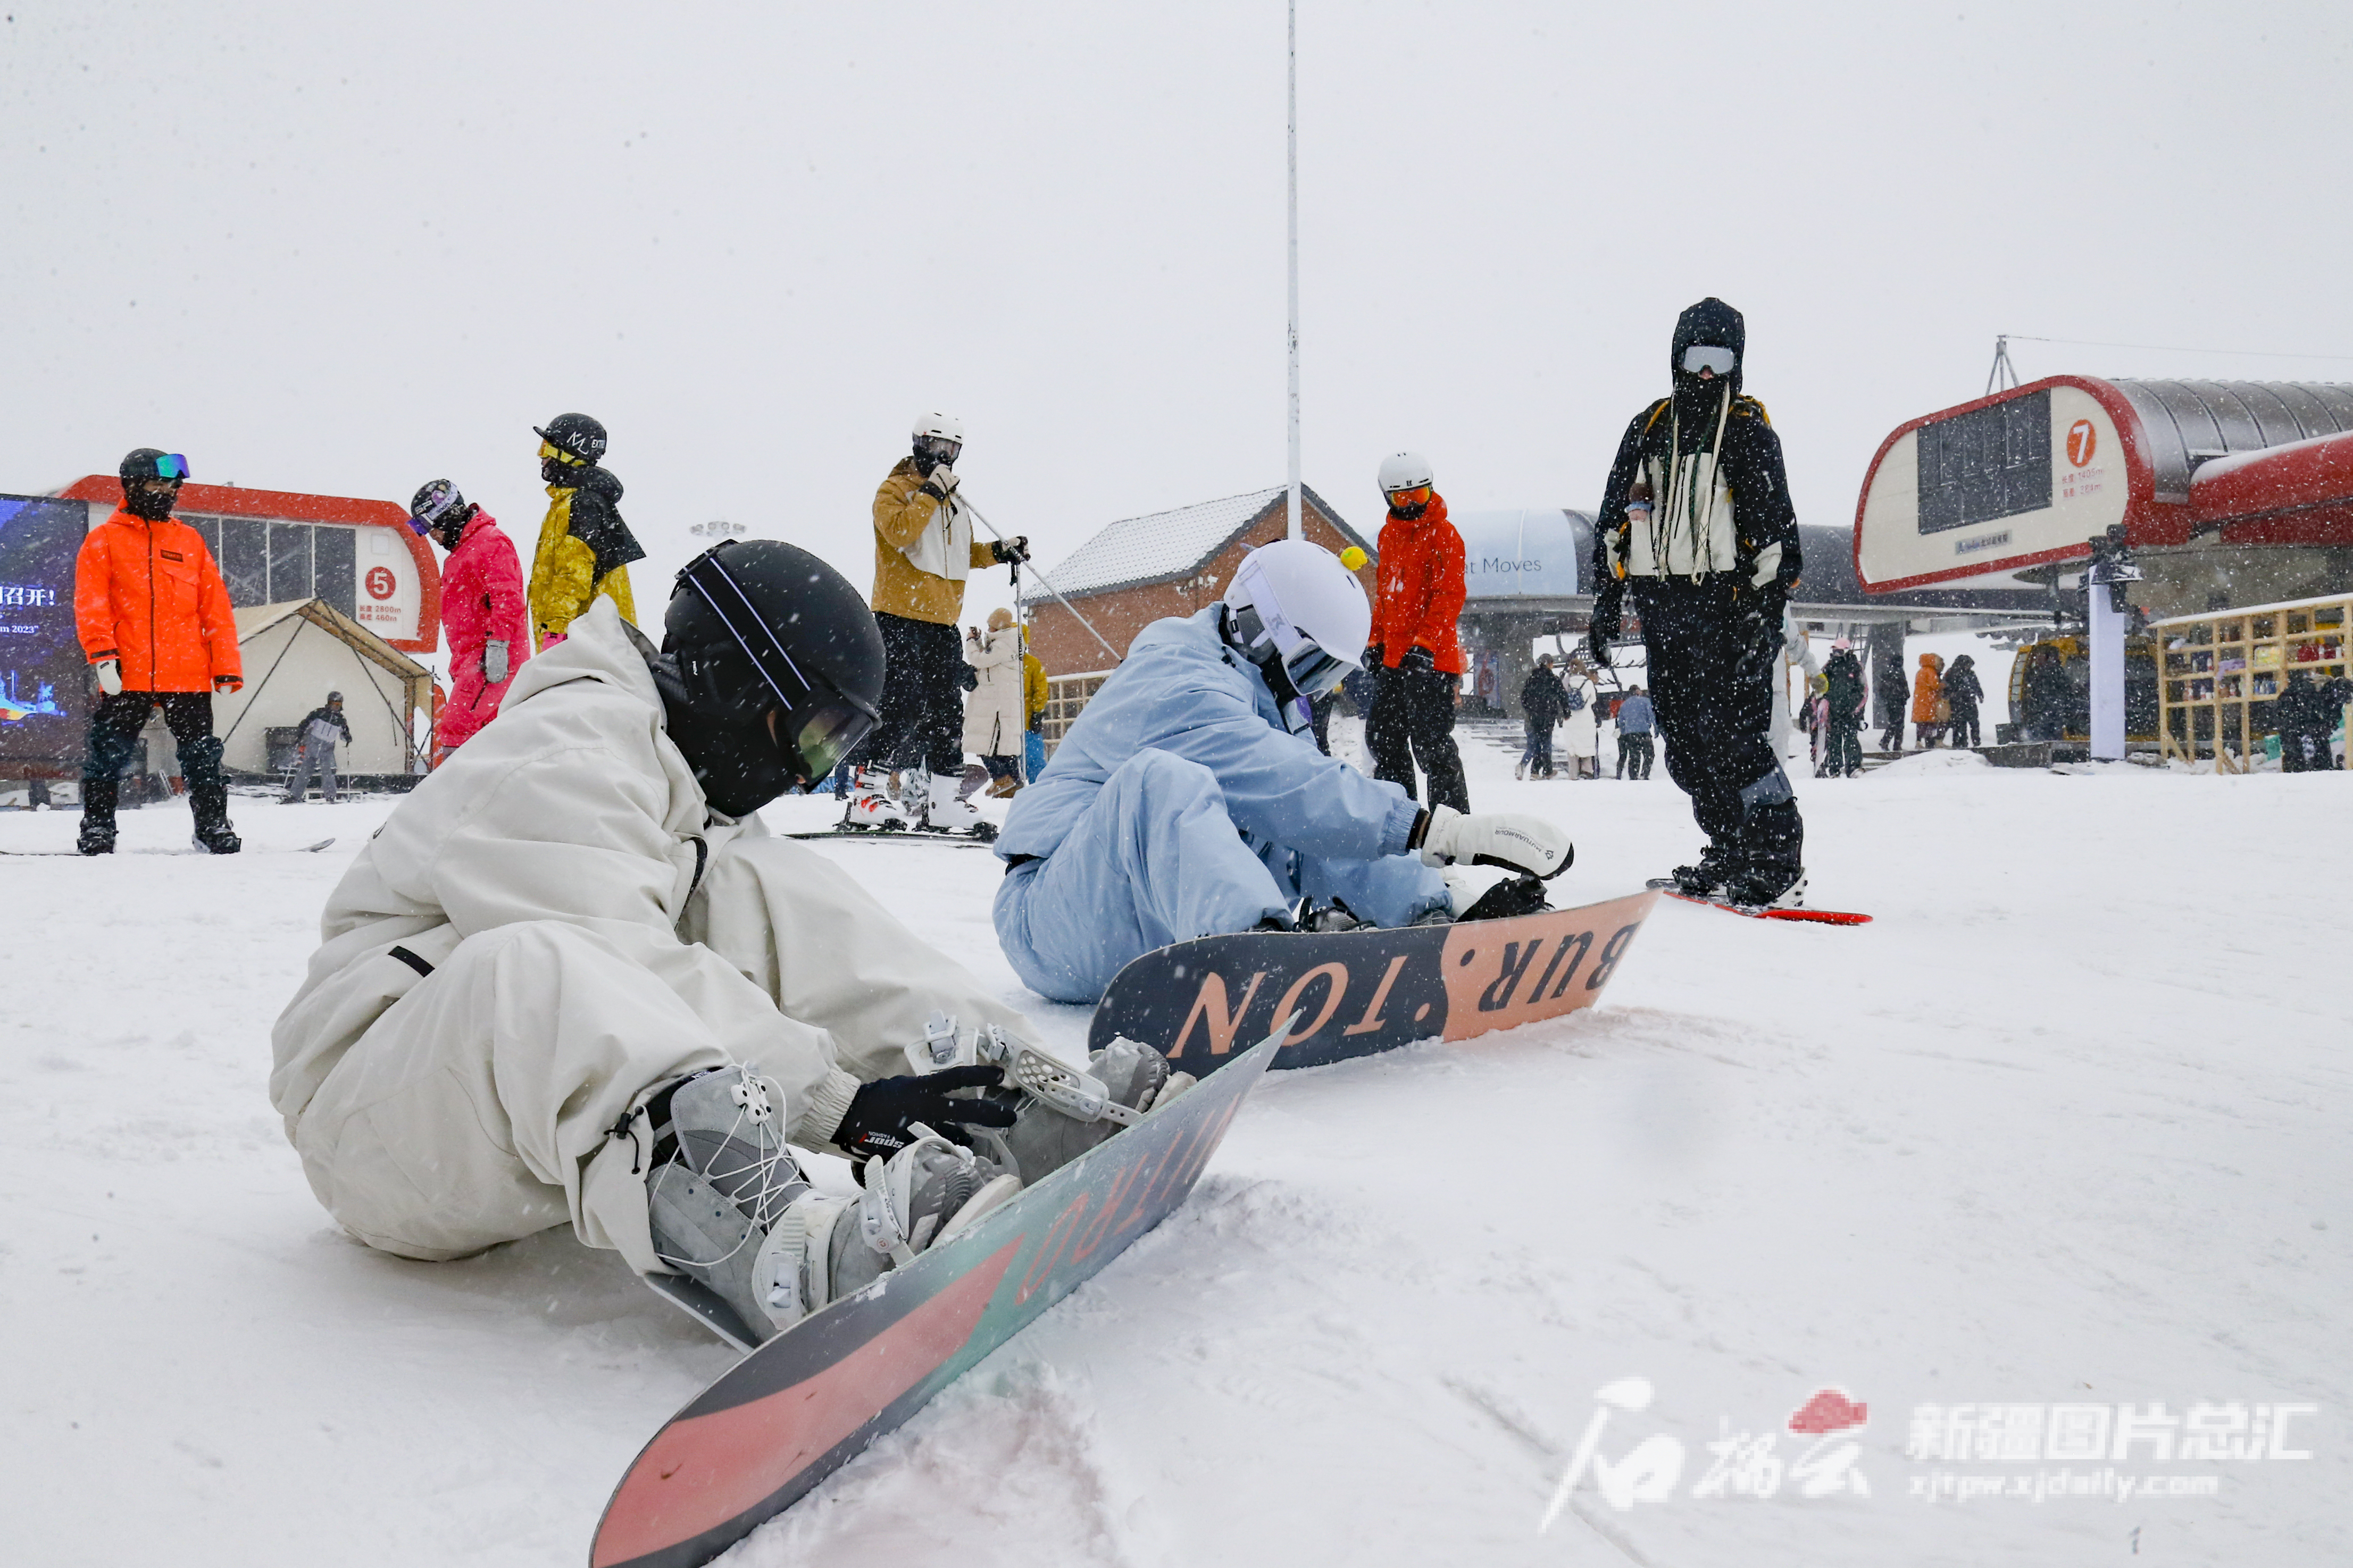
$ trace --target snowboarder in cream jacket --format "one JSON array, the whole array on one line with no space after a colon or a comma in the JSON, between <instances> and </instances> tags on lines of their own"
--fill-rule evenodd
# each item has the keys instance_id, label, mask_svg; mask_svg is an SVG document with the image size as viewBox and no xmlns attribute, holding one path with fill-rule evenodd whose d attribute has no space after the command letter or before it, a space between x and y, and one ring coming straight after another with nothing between
<instances>
[{"instance_id":1,"label":"snowboarder in cream jacket","mask_svg":"<svg viewBox=\"0 0 2353 1568\"><path fill-rule=\"evenodd\" d=\"M814 556L776 541L719 545L681 572L660 653L603 601L515 676L500 716L396 806L331 895L306 980L276 1025L271 1092L316 1194L344 1228L368 1245L413 1258L453 1258L559 1224L733 1319L733 1338L753 1343L880 1275L895 1247L916 1252L1112 1130L1074 1121L1037 1097L995 1087L1031 1027L958 964L920 941L827 858L765 831L757 807L823 776L871 723L881 680L881 643L856 589ZM885 1234L861 1236L857 1200L817 1194L785 1145L835 1147L859 1160ZM1097 1052L1093 1071L1123 1103L1146 1110L1172 1081L1156 1054Z\"/></svg>"}]
</instances>

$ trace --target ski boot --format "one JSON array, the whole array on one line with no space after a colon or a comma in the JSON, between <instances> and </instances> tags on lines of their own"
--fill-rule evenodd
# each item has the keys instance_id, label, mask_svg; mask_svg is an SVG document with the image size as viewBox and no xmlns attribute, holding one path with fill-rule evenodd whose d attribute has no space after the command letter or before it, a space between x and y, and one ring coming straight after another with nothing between
<instances>
[{"instance_id":1,"label":"ski boot","mask_svg":"<svg viewBox=\"0 0 2353 1568\"><path fill-rule=\"evenodd\" d=\"M972 1127L976 1146L993 1163L1017 1173L1026 1186L1033 1184L1195 1085L1193 1076L1173 1070L1156 1049L1122 1037L1091 1056L1083 1071L1013 1039L993 1025L963 1039L953 1016L935 1013L928 1024L924 1041L907 1048L908 1061L918 1074L975 1062L998 1066L1005 1076L1003 1088L981 1092L1016 1110L1016 1124L1004 1130Z\"/></svg>"},{"instance_id":2,"label":"ski boot","mask_svg":"<svg viewBox=\"0 0 2353 1568\"><path fill-rule=\"evenodd\" d=\"M1019 1184L935 1135L926 1135L886 1161L869 1162L866 1193L857 1200L818 1194L783 1141L781 1096L740 1066L693 1074L657 1092L628 1126L643 1118L653 1139L653 1157L646 1178L651 1234L657 1258L721 1299L754 1339L765 1340L968 1225L1017 1193ZM853 1207L860 1212L857 1224L839 1224Z\"/></svg>"},{"instance_id":3,"label":"ski boot","mask_svg":"<svg viewBox=\"0 0 2353 1568\"><path fill-rule=\"evenodd\" d=\"M910 825L909 815L890 796L888 773L882 769L862 766L855 771L841 826L849 829L895 831L906 829Z\"/></svg>"},{"instance_id":4,"label":"ski boot","mask_svg":"<svg viewBox=\"0 0 2353 1568\"><path fill-rule=\"evenodd\" d=\"M191 743L183 763L190 769L189 789L194 824L193 841L195 847L216 855L237 854L241 849L241 839L234 831L228 817L227 784L217 771L221 743L217 738L208 737Z\"/></svg>"},{"instance_id":5,"label":"ski boot","mask_svg":"<svg viewBox=\"0 0 2353 1568\"><path fill-rule=\"evenodd\" d=\"M79 853L89 856L114 853L117 835L116 816L120 784L113 780L84 780L81 792L81 820L77 845Z\"/></svg>"},{"instance_id":6,"label":"ski boot","mask_svg":"<svg viewBox=\"0 0 2353 1568\"><path fill-rule=\"evenodd\" d=\"M920 797L917 807L921 826L927 831L980 836L977 831L989 824L976 807L958 794L961 780L955 775L932 773L916 777L913 791Z\"/></svg>"}]
</instances>

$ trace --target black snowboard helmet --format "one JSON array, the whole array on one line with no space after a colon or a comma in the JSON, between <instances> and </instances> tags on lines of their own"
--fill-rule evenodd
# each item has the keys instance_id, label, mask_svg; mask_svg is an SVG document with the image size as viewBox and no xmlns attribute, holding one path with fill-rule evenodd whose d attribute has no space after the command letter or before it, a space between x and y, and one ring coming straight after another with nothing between
<instances>
[{"instance_id":1,"label":"black snowboard helmet","mask_svg":"<svg viewBox=\"0 0 2353 1568\"><path fill-rule=\"evenodd\" d=\"M543 427L534 426L534 432L549 444L585 463L601 463L607 447L607 431L599 421L584 414L565 413L559 416Z\"/></svg>"},{"instance_id":2,"label":"black snowboard helmet","mask_svg":"<svg viewBox=\"0 0 2353 1568\"><path fill-rule=\"evenodd\" d=\"M411 502L409 523L414 532L436 538L445 552L455 550L479 507L468 501L453 483L447 479L436 479L420 488Z\"/></svg>"},{"instance_id":3,"label":"black snowboard helmet","mask_svg":"<svg viewBox=\"0 0 2353 1568\"><path fill-rule=\"evenodd\" d=\"M1745 368L1745 321L1740 311L1712 295L1683 311L1677 321L1671 349L1671 367L1677 413L1686 430L1704 420L1708 429L1702 440L1712 439L1715 420L1726 388L1734 398L1740 396ZM1695 371L1685 369L1686 353L1694 348L1716 348L1728 351L1734 359L1730 370L1704 379Z\"/></svg>"},{"instance_id":4,"label":"black snowboard helmet","mask_svg":"<svg viewBox=\"0 0 2353 1568\"><path fill-rule=\"evenodd\" d=\"M179 485L190 477L185 457L142 447L127 453L118 468L125 510L150 521L170 518Z\"/></svg>"},{"instance_id":5,"label":"black snowboard helmet","mask_svg":"<svg viewBox=\"0 0 2353 1568\"><path fill-rule=\"evenodd\" d=\"M738 818L795 787L808 788L827 775L865 735L877 719L886 658L878 626L860 594L837 570L807 552L778 541L750 540L722 542L681 570L666 614L663 660L670 737L684 753L713 809Z\"/></svg>"}]
</instances>

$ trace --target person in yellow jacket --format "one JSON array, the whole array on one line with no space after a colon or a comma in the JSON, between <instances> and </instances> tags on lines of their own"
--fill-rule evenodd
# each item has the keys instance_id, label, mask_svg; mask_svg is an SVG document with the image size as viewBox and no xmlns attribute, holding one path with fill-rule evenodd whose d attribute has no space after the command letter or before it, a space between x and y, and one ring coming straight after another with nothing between
<instances>
[{"instance_id":1,"label":"person in yellow jacket","mask_svg":"<svg viewBox=\"0 0 2353 1568\"><path fill-rule=\"evenodd\" d=\"M964 445L961 421L934 412L915 421L912 456L900 459L878 489L872 506L876 564L871 603L888 662L878 721L860 752L843 826L868 828L914 827L967 832L982 821L979 813L957 794L961 776L963 643L958 631L966 582L972 571L1026 559L1026 537L999 542L975 539L971 515L955 494L958 479L953 467ZM904 781L899 800L889 794L889 773L901 770Z\"/></svg>"},{"instance_id":2,"label":"person in yellow jacket","mask_svg":"<svg viewBox=\"0 0 2353 1568\"><path fill-rule=\"evenodd\" d=\"M527 594L535 636L541 648L561 640L574 619L585 613L597 596L611 598L624 620L636 623L627 565L645 556L617 507L624 489L619 480L600 465L608 443L605 426L588 416L567 412L533 432L543 437L539 456L551 502L538 542Z\"/></svg>"}]
</instances>

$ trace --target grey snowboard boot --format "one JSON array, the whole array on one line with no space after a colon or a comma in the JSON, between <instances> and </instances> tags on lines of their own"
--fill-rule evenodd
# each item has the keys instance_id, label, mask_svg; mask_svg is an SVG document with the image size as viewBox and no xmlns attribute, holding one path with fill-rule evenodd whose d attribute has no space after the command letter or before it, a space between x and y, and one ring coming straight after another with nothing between
<instances>
[{"instance_id":1,"label":"grey snowboard boot","mask_svg":"<svg viewBox=\"0 0 2353 1568\"><path fill-rule=\"evenodd\" d=\"M783 1140L781 1094L739 1066L694 1074L657 1093L646 1107L655 1151L646 1180L653 1243L659 1259L717 1295L757 1338L766 1339L971 1223L1018 1193L1020 1182L935 1135L919 1140L886 1162L870 1162L866 1194L856 1200L817 1193Z\"/></svg>"}]
</instances>

